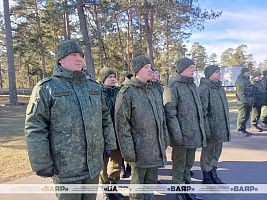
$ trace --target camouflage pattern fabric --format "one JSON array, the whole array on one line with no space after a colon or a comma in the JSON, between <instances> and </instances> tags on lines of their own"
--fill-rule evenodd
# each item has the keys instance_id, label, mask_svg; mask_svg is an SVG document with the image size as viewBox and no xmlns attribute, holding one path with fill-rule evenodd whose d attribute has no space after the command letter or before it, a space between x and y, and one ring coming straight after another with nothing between
<instances>
[{"instance_id":1,"label":"camouflage pattern fabric","mask_svg":"<svg viewBox=\"0 0 267 200\"><path fill-rule=\"evenodd\" d=\"M250 81L250 78L251 77L240 74L238 77L237 81L235 83L236 91L237 101L238 99L237 104L239 105L252 106L254 102L254 94L253 87Z\"/></svg>"},{"instance_id":2,"label":"camouflage pattern fabric","mask_svg":"<svg viewBox=\"0 0 267 200\"><path fill-rule=\"evenodd\" d=\"M172 75L170 83L164 88L164 92L163 96L164 102L166 119L168 130L170 137L171 147L178 146L186 148L198 148L206 146L206 139L204 127L204 123L200 98L195 84L193 81L193 78L189 78L182 76L175 71Z\"/></svg>"},{"instance_id":3,"label":"camouflage pattern fabric","mask_svg":"<svg viewBox=\"0 0 267 200\"><path fill-rule=\"evenodd\" d=\"M122 155L126 162L131 162L132 166L147 168L166 165L167 160L165 150L168 146L169 142L165 121L165 117L162 103L162 99L157 89L151 86L151 84L142 82L134 77L131 79L126 79L126 83L117 96L115 108L115 127Z\"/></svg>"},{"instance_id":4,"label":"camouflage pattern fabric","mask_svg":"<svg viewBox=\"0 0 267 200\"><path fill-rule=\"evenodd\" d=\"M173 147L172 150L172 158L173 162L172 171L172 179L173 183L178 184L192 183L191 182L191 178L190 171L194 163L195 157L196 148L189 148L177 147Z\"/></svg>"},{"instance_id":5,"label":"camouflage pattern fabric","mask_svg":"<svg viewBox=\"0 0 267 200\"><path fill-rule=\"evenodd\" d=\"M252 79L251 82L254 87L254 102L253 106L257 106L262 107L260 106L266 105L267 101L266 100L266 90L263 85L262 85L260 80L258 80Z\"/></svg>"},{"instance_id":6,"label":"camouflage pattern fabric","mask_svg":"<svg viewBox=\"0 0 267 200\"><path fill-rule=\"evenodd\" d=\"M238 104L238 110L237 125L237 130L244 130L246 129L246 125L248 120L250 116L250 113L252 109L252 106L243 106L242 104Z\"/></svg>"},{"instance_id":7,"label":"camouflage pattern fabric","mask_svg":"<svg viewBox=\"0 0 267 200\"><path fill-rule=\"evenodd\" d=\"M97 194L98 193L72 193L56 193L58 200L96 200ZM81 180L74 181L66 183L64 181L63 183L53 178L53 183L56 184L98 184L98 180L99 178L97 175L96 177L92 179L88 178Z\"/></svg>"},{"instance_id":8,"label":"camouflage pattern fabric","mask_svg":"<svg viewBox=\"0 0 267 200\"><path fill-rule=\"evenodd\" d=\"M208 142L225 142L230 141L230 130L229 115L229 111L227 99L226 94L223 87L222 88L221 82L217 82L206 78L201 78L200 82L199 91L201 101L202 105L204 121L206 137Z\"/></svg>"},{"instance_id":9,"label":"camouflage pattern fabric","mask_svg":"<svg viewBox=\"0 0 267 200\"><path fill-rule=\"evenodd\" d=\"M211 170L215 168L216 170L218 167L218 161L221 155L222 151L223 143L221 142L215 143L211 143L207 142L207 147L203 147L202 149L200 161L201 170L206 172L210 172Z\"/></svg>"},{"instance_id":10,"label":"camouflage pattern fabric","mask_svg":"<svg viewBox=\"0 0 267 200\"><path fill-rule=\"evenodd\" d=\"M157 184L158 176L158 167L147 168L143 168L132 166L131 171L132 176L131 177L131 184ZM130 199L131 200L153 200L154 198L154 194L144 193L129 193Z\"/></svg>"},{"instance_id":11,"label":"camouflage pattern fabric","mask_svg":"<svg viewBox=\"0 0 267 200\"><path fill-rule=\"evenodd\" d=\"M163 99L163 93L164 89L162 85L158 82L152 82L152 85L156 88L157 88L160 93Z\"/></svg>"},{"instance_id":12,"label":"camouflage pattern fabric","mask_svg":"<svg viewBox=\"0 0 267 200\"><path fill-rule=\"evenodd\" d=\"M254 106L252 107L251 118L251 124L253 125L257 125L258 123L259 117L260 119L261 111L261 106Z\"/></svg>"},{"instance_id":13,"label":"camouflage pattern fabric","mask_svg":"<svg viewBox=\"0 0 267 200\"><path fill-rule=\"evenodd\" d=\"M59 174L54 178L61 182L68 182L88 178L94 179L99 174L103 167L103 150L113 150L117 148L113 124L109 112L101 87L95 82L86 78L86 74L82 71L69 71L63 68L57 63L53 72L53 76L40 81L34 88L26 111L25 130L25 137L30 161L33 171L44 169L54 164Z\"/></svg>"},{"instance_id":14,"label":"camouflage pattern fabric","mask_svg":"<svg viewBox=\"0 0 267 200\"><path fill-rule=\"evenodd\" d=\"M263 105L261 108L261 114L260 118L262 122L267 122L267 106ZM266 94L266 102L267 100L267 77L263 77L261 80L261 83L265 90ZM266 103L267 105L267 102Z\"/></svg>"}]
</instances>

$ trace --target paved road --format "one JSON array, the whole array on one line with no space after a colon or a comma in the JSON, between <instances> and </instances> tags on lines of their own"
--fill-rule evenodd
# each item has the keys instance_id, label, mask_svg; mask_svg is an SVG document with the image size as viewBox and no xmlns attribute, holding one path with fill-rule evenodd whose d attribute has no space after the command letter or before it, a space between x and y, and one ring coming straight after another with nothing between
<instances>
[{"instance_id":1,"label":"paved road","mask_svg":"<svg viewBox=\"0 0 267 200\"><path fill-rule=\"evenodd\" d=\"M232 141L224 144L223 152L220 160L218 172L220 178L227 183L232 184L267 184L267 129L260 133L255 133L249 138L241 137L236 134L236 115L231 118L231 125ZM267 194L197 194L204 200L267 200ZM0 200L55 200L57 199L54 194L0 194ZM171 183L171 148L167 148L168 164L165 168L159 168L159 179L164 183ZM35 176L30 176L28 177L22 178L15 181L9 182L9 184L45 184L52 183L52 179L48 178L42 178ZM200 184L202 179L202 175L200 167L200 157L201 149L197 149L196 158L193 169L194 175L192 179L194 184ZM174 200L176 195L170 194L166 195L162 194L155 194L155 200ZM120 183L129 183L130 177L120 180ZM97 200L103 199L102 198L101 194L99 194Z\"/></svg>"}]
</instances>

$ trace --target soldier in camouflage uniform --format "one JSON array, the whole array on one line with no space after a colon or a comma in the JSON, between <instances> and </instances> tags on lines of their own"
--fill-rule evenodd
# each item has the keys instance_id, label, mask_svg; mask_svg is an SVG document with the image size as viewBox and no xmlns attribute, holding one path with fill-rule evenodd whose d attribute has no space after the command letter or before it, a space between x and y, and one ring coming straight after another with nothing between
<instances>
[{"instance_id":1,"label":"soldier in camouflage uniform","mask_svg":"<svg viewBox=\"0 0 267 200\"><path fill-rule=\"evenodd\" d=\"M261 114L260 118L261 120L261 126L265 128L267 128L267 101L266 104L262 106L261 110ZM261 80L261 85L264 87L266 95L266 102L267 100L267 71L263 71L263 78Z\"/></svg>"},{"instance_id":2,"label":"soldier in camouflage uniform","mask_svg":"<svg viewBox=\"0 0 267 200\"><path fill-rule=\"evenodd\" d=\"M119 88L115 86L116 74L116 73L113 69L105 67L100 70L99 73L100 82L99 83L101 86L103 90L104 95L109 107L110 112L113 123L114 123L114 114L116 98L118 93L120 89ZM119 147L117 149L113 151L110 157L111 158L106 158L104 161L104 167L100 174L99 181L100 184L115 184L119 182L120 178L120 174L122 163L122 158L121 153ZM113 193L109 194L105 193L103 195L103 199L106 200L117 200L124 199L123 195L119 193ZM108 163L110 168L108 173Z\"/></svg>"},{"instance_id":3,"label":"soldier in camouflage uniform","mask_svg":"<svg viewBox=\"0 0 267 200\"><path fill-rule=\"evenodd\" d=\"M55 184L98 184L99 174L103 167L103 157L108 157L111 153L111 151L117 148L113 124L109 112L101 87L95 82L86 78L86 74L82 67L82 63L84 55L83 51L80 46L70 39L58 44L56 57L57 61L52 76L44 79L37 84L34 88L26 111L25 130L25 136L30 162L33 170L38 175L44 177L52 177ZM58 199L71 200L89 200L96 199L96 194L79 194L57 193Z\"/></svg>"},{"instance_id":4,"label":"soldier in camouflage uniform","mask_svg":"<svg viewBox=\"0 0 267 200\"><path fill-rule=\"evenodd\" d=\"M254 93L253 89L253 85L251 83L249 75L250 75L250 72L248 68L241 68L241 73L238 77L237 81L235 82L237 101L238 108L237 127L237 133L246 137L252 136L251 135L251 133L246 131L246 124L250 116L250 111L251 113L252 106L254 103L254 98L253 93Z\"/></svg>"},{"instance_id":5,"label":"soldier in camouflage uniform","mask_svg":"<svg viewBox=\"0 0 267 200\"><path fill-rule=\"evenodd\" d=\"M254 72L252 76L252 81L251 79L252 84L254 87L254 103L252 107L251 120L251 130L256 132L260 132L263 130L257 126L261 113L261 107L264 105L266 105L266 92L265 88L261 85L261 73L259 72Z\"/></svg>"},{"instance_id":6,"label":"soldier in camouflage uniform","mask_svg":"<svg viewBox=\"0 0 267 200\"><path fill-rule=\"evenodd\" d=\"M132 170L131 184L157 184L158 172L158 167L166 165L167 162L165 150L169 144L162 99L158 90L151 86L150 78L152 73L150 60L144 56L141 55L133 59L131 67L134 76L130 79L126 79L125 86L122 87L117 97L115 109L115 128L123 158L131 164ZM142 194L130 193L130 200L139 200L144 199L149 200L153 200L153 194Z\"/></svg>"},{"instance_id":7,"label":"soldier in camouflage uniform","mask_svg":"<svg viewBox=\"0 0 267 200\"><path fill-rule=\"evenodd\" d=\"M195 154L196 148L206 147L206 140L201 102L198 91L193 79L194 69L194 62L188 58L182 58L176 62L176 69L172 74L169 84L165 87L163 95L165 110L166 120L172 148L172 158L173 162L172 175L172 179L175 184L183 184L191 182L190 171L193 165L195 158ZM187 194L177 193L176 198L177 200L192 199L200 199L193 194L185 193Z\"/></svg>"},{"instance_id":8,"label":"soldier in camouflage uniform","mask_svg":"<svg viewBox=\"0 0 267 200\"><path fill-rule=\"evenodd\" d=\"M154 69L152 73L151 79L152 83L153 86L156 87L163 97L163 93L164 89L159 80L160 77L159 72L157 69Z\"/></svg>"},{"instance_id":9,"label":"soldier in camouflage uniform","mask_svg":"<svg viewBox=\"0 0 267 200\"><path fill-rule=\"evenodd\" d=\"M128 71L122 71L120 74L119 78L119 82L118 87L120 87L120 88L124 86L125 82L125 81L127 78L131 78L132 77L132 73L131 75Z\"/></svg>"},{"instance_id":10,"label":"soldier in camouflage uniform","mask_svg":"<svg viewBox=\"0 0 267 200\"><path fill-rule=\"evenodd\" d=\"M230 134L229 111L228 104L225 91L221 84L221 76L220 67L213 65L209 65L211 66L206 67L204 71L205 77L200 80L199 92L202 105L206 138L207 142L207 146L202 148L200 163L203 174L203 184L223 184L223 182L218 178L216 170L218 166L218 161L222 152L223 142L228 142L231 138Z\"/></svg>"}]
</instances>

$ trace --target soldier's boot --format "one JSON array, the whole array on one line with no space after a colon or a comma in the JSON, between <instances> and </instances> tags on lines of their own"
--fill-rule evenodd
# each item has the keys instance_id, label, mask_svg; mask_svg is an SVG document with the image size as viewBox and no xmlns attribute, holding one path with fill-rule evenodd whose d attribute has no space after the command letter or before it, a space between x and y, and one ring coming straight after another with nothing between
<instances>
[{"instance_id":1,"label":"soldier's boot","mask_svg":"<svg viewBox=\"0 0 267 200\"><path fill-rule=\"evenodd\" d=\"M192 193L187 193L185 194L186 200L202 200L202 198L196 196Z\"/></svg>"},{"instance_id":2,"label":"soldier's boot","mask_svg":"<svg viewBox=\"0 0 267 200\"><path fill-rule=\"evenodd\" d=\"M187 200L185 196L185 194L181 193L177 193L176 196L176 200Z\"/></svg>"},{"instance_id":3,"label":"soldier's boot","mask_svg":"<svg viewBox=\"0 0 267 200\"><path fill-rule=\"evenodd\" d=\"M252 124L251 126L251 130L255 132L260 132L263 130L256 125L258 124Z\"/></svg>"},{"instance_id":4,"label":"soldier's boot","mask_svg":"<svg viewBox=\"0 0 267 200\"><path fill-rule=\"evenodd\" d=\"M226 184L222 181L220 180L222 179L218 178L217 173L215 168L213 168L210 172L211 178L214 184Z\"/></svg>"},{"instance_id":5,"label":"soldier's boot","mask_svg":"<svg viewBox=\"0 0 267 200\"><path fill-rule=\"evenodd\" d=\"M245 137L250 137L252 134L248 132L244 129L239 129L238 131L237 129L237 134Z\"/></svg>"},{"instance_id":6,"label":"soldier's boot","mask_svg":"<svg viewBox=\"0 0 267 200\"><path fill-rule=\"evenodd\" d=\"M262 121L261 124L262 127L267 128L267 122L266 121Z\"/></svg>"},{"instance_id":7,"label":"soldier's boot","mask_svg":"<svg viewBox=\"0 0 267 200\"><path fill-rule=\"evenodd\" d=\"M204 171L202 171L203 175L203 179L202 184L213 184L213 181L212 181L210 172Z\"/></svg>"}]
</instances>

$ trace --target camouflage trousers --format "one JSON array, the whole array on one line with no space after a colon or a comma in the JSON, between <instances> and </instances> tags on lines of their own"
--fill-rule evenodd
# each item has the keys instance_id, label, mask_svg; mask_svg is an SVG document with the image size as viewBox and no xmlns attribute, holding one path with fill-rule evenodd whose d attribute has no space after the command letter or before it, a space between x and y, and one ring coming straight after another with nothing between
<instances>
[{"instance_id":1,"label":"camouflage trousers","mask_svg":"<svg viewBox=\"0 0 267 200\"><path fill-rule=\"evenodd\" d=\"M97 193L94 194L90 193L56 193L58 200L95 200L97 196ZM96 177L92 179L88 178L75 181L69 182L59 182L55 180L57 179L53 179L54 184L98 184L99 176L96 176Z\"/></svg>"},{"instance_id":2,"label":"camouflage trousers","mask_svg":"<svg viewBox=\"0 0 267 200\"><path fill-rule=\"evenodd\" d=\"M131 184L157 184L158 176L158 167L146 168L134 167L136 166L131 165ZM129 193L130 199L131 200L153 200L154 198L154 194L150 194L146 193L147 194L135 193Z\"/></svg>"},{"instance_id":3,"label":"camouflage trousers","mask_svg":"<svg viewBox=\"0 0 267 200\"><path fill-rule=\"evenodd\" d=\"M211 143L207 142L207 146L202 148L201 156L200 161L201 170L207 172L208 172L215 168L216 170L218 166L218 161L221 155L222 151L223 143L221 142L215 143Z\"/></svg>"},{"instance_id":4,"label":"camouflage trousers","mask_svg":"<svg viewBox=\"0 0 267 200\"><path fill-rule=\"evenodd\" d=\"M258 124L258 121L260 117L261 113L261 106L256 106L254 107L253 105L251 115L251 124L256 125Z\"/></svg>"},{"instance_id":5,"label":"camouflage trousers","mask_svg":"<svg viewBox=\"0 0 267 200\"><path fill-rule=\"evenodd\" d=\"M120 179L120 175L122 164L122 157L121 153L119 149L118 149L114 151L113 152L110 158L104 160L104 164L103 169L100 173L99 179L99 183L101 184L118 183ZM108 167L108 163L109 165L109 170Z\"/></svg>"},{"instance_id":6,"label":"camouflage trousers","mask_svg":"<svg viewBox=\"0 0 267 200\"><path fill-rule=\"evenodd\" d=\"M246 128L246 124L250 116L250 111L251 113L252 106L248 106L238 105L238 110L237 125L237 130L245 130Z\"/></svg>"},{"instance_id":7,"label":"camouflage trousers","mask_svg":"<svg viewBox=\"0 0 267 200\"><path fill-rule=\"evenodd\" d=\"M267 106L262 106L261 109L261 113L260 120L263 122L267 122Z\"/></svg>"},{"instance_id":8,"label":"camouflage trousers","mask_svg":"<svg viewBox=\"0 0 267 200\"><path fill-rule=\"evenodd\" d=\"M189 183L191 182L191 178L190 171L193 165L195 158L195 156L196 148L189 148L177 147L173 147L172 152L172 159L173 163L172 172L172 179L174 184L182 184Z\"/></svg>"}]
</instances>

